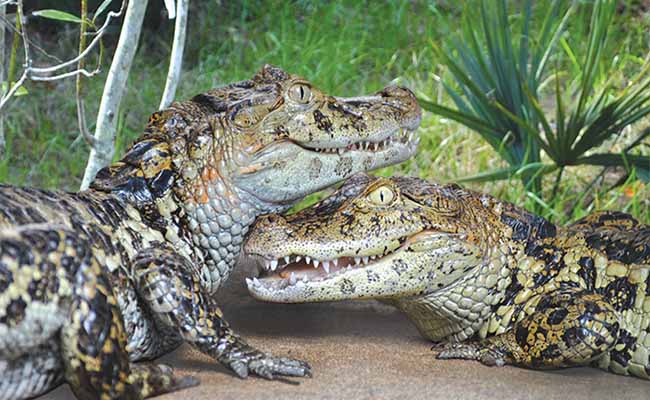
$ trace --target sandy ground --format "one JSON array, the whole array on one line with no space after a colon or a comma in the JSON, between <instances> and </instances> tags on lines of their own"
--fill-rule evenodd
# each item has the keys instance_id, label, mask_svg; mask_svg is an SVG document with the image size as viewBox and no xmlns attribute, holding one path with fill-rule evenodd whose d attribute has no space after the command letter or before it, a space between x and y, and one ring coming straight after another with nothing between
<instances>
[{"instance_id":1,"label":"sandy ground","mask_svg":"<svg viewBox=\"0 0 650 400\"><path fill-rule=\"evenodd\" d=\"M491 368L472 361L447 361L434 359L429 343L422 339L404 316L390 307L373 301L291 305L280 305L257 302L248 296L243 284L242 267L240 273L232 278L229 285L220 292L226 319L254 346L277 355L286 355L308 361L314 370L314 378L273 381L252 377L245 380L237 378L216 362L185 345L159 360L175 367L178 375L192 375L200 379L201 385L157 398L162 400L261 399L441 399L605 399L650 399L650 382L611 374L596 369L580 368L552 371L532 371L513 367ZM70 399L74 396L65 385L37 399Z\"/></svg>"}]
</instances>

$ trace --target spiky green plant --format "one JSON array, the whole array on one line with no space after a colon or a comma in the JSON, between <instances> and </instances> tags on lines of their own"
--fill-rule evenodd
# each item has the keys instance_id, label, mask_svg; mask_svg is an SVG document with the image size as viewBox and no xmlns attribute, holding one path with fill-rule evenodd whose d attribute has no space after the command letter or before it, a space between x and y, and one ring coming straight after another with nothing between
<instances>
[{"instance_id":1,"label":"spiky green plant","mask_svg":"<svg viewBox=\"0 0 650 400\"><path fill-rule=\"evenodd\" d=\"M624 128L638 121L650 113L650 77L648 73L650 63L646 63L635 79L624 89L617 91L611 80L599 85L597 78L609 72L601 69L608 30L615 12L616 2L611 0L596 0L592 7L586 54L579 66L578 76L561 83L557 71L553 76L547 72L550 60L559 57L557 43L565 28L570 15L575 14L577 6L574 2L562 12L564 1L554 1L546 14L541 27L536 35L531 32L532 0L524 3L518 41L514 36L505 0L489 1L482 0L480 11L480 24L465 22L459 36L448 40L442 47L434 46L435 53L453 76L454 84L443 83L457 109L421 99L422 106L426 109L457 121L478 132L500 155L509 164L509 168L482 173L467 180L487 180L502 179L517 174L532 194L542 199L541 176L557 170L556 190L566 166L585 164L607 166L621 166L638 169L637 176L646 176L643 171L650 171L650 157L628 154L629 150L649 135L647 131L621 154L611 153L588 154L607 140L621 134ZM550 76L555 82L555 114L550 118L541 107L541 83ZM550 158L552 164L542 163L542 151Z\"/></svg>"}]
</instances>

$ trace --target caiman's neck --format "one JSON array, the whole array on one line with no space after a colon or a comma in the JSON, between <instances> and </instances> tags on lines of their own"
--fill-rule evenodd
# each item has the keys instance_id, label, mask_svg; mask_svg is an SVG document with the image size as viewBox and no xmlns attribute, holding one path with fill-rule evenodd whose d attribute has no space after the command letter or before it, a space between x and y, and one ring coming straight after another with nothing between
<instances>
[{"instance_id":1,"label":"caiman's neck","mask_svg":"<svg viewBox=\"0 0 650 400\"><path fill-rule=\"evenodd\" d=\"M205 194L192 201L186 201L181 204L186 213L188 220L188 228L191 234L194 245L199 247L207 257L201 271L202 286L211 293L217 290L222 283L226 281L231 271L237 262L244 236L257 216L266 213L282 211L289 207L264 203L238 188L226 178L218 175L205 184Z\"/></svg>"},{"instance_id":2,"label":"caiman's neck","mask_svg":"<svg viewBox=\"0 0 650 400\"><path fill-rule=\"evenodd\" d=\"M420 296L396 299L395 303L399 309L406 313L423 336L435 342L446 340L457 341L465 340L473 336L483 329L488 317L492 315L494 307L504 300L509 284L512 282L513 268L517 263L517 255L513 253L507 244L503 244L494 247L490 257L481 264L476 266L464 276L460 277L453 283L442 288L437 288L435 283L432 283L431 292Z\"/></svg>"},{"instance_id":3,"label":"caiman's neck","mask_svg":"<svg viewBox=\"0 0 650 400\"><path fill-rule=\"evenodd\" d=\"M416 297L397 299L397 306L409 316L423 336L435 341L449 340L454 341L462 341L474 336L483 337L504 332L533 299L534 291L529 288L558 284L555 279L563 268L563 259L567 249L565 241L567 232L560 230L554 231L553 236L533 236L518 238L503 238L500 244L494 250L488 260L454 283L431 293Z\"/></svg>"}]
</instances>

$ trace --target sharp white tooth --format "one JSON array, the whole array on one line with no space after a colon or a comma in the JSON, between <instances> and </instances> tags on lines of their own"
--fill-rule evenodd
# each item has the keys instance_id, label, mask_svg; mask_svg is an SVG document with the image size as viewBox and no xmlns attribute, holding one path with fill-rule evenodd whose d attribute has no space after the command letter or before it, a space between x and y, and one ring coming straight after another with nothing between
<instances>
[{"instance_id":1,"label":"sharp white tooth","mask_svg":"<svg viewBox=\"0 0 650 400\"><path fill-rule=\"evenodd\" d=\"M300 256L296 256L295 259L295 263L301 262L300 261L302 257Z\"/></svg>"},{"instance_id":2,"label":"sharp white tooth","mask_svg":"<svg viewBox=\"0 0 650 400\"><path fill-rule=\"evenodd\" d=\"M356 265L357 265L361 262L361 258L359 257L354 257L355 266Z\"/></svg>"},{"instance_id":3,"label":"sharp white tooth","mask_svg":"<svg viewBox=\"0 0 650 400\"><path fill-rule=\"evenodd\" d=\"M311 258L308 256L305 257L306 264L310 264L311 262Z\"/></svg>"},{"instance_id":4,"label":"sharp white tooth","mask_svg":"<svg viewBox=\"0 0 650 400\"><path fill-rule=\"evenodd\" d=\"M253 283L253 279L250 278L246 278L245 280L247 287L250 287Z\"/></svg>"},{"instance_id":5,"label":"sharp white tooth","mask_svg":"<svg viewBox=\"0 0 650 400\"><path fill-rule=\"evenodd\" d=\"M290 276L290 280L289 281L291 285L297 284L296 283L296 277L295 272L291 272Z\"/></svg>"},{"instance_id":6,"label":"sharp white tooth","mask_svg":"<svg viewBox=\"0 0 650 400\"><path fill-rule=\"evenodd\" d=\"M270 270L270 260L264 260L264 267L266 270Z\"/></svg>"},{"instance_id":7,"label":"sharp white tooth","mask_svg":"<svg viewBox=\"0 0 650 400\"><path fill-rule=\"evenodd\" d=\"M272 260L270 264L272 272L273 271L275 271L278 265L278 261L276 260Z\"/></svg>"},{"instance_id":8,"label":"sharp white tooth","mask_svg":"<svg viewBox=\"0 0 650 400\"><path fill-rule=\"evenodd\" d=\"M289 264L290 262L290 258L289 256L285 256L284 258L285 264Z\"/></svg>"},{"instance_id":9,"label":"sharp white tooth","mask_svg":"<svg viewBox=\"0 0 650 400\"><path fill-rule=\"evenodd\" d=\"M323 260L323 267L327 274L329 274L330 270L330 268L329 261L325 260L324 262Z\"/></svg>"},{"instance_id":10,"label":"sharp white tooth","mask_svg":"<svg viewBox=\"0 0 650 400\"><path fill-rule=\"evenodd\" d=\"M378 144L376 143L374 143L374 149L376 152L378 148Z\"/></svg>"},{"instance_id":11,"label":"sharp white tooth","mask_svg":"<svg viewBox=\"0 0 650 400\"><path fill-rule=\"evenodd\" d=\"M363 258L362 256L362 260L364 264L367 264L369 260L369 257L368 256L364 256Z\"/></svg>"},{"instance_id":12,"label":"sharp white tooth","mask_svg":"<svg viewBox=\"0 0 650 400\"><path fill-rule=\"evenodd\" d=\"M256 278L258 277L254 277L253 280L253 284L257 286L258 285L260 285L260 283L258 279Z\"/></svg>"},{"instance_id":13,"label":"sharp white tooth","mask_svg":"<svg viewBox=\"0 0 650 400\"><path fill-rule=\"evenodd\" d=\"M296 281L296 287L303 287L305 286L305 282L301 280L300 279L297 283Z\"/></svg>"},{"instance_id":14,"label":"sharp white tooth","mask_svg":"<svg viewBox=\"0 0 650 400\"><path fill-rule=\"evenodd\" d=\"M372 260L374 260L376 257L376 255L371 255L370 258Z\"/></svg>"},{"instance_id":15,"label":"sharp white tooth","mask_svg":"<svg viewBox=\"0 0 650 400\"><path fill-rule=\"evenodd\" d=\"M370 143L369 142L365 142L365 150L368 150Z\"/></svg>"},{"instance_id":16,"label":"sharp white tooth","mask_svg":"<svg viewBox=\"0 0 650 400\"><path fill-rule=\"evenodd\" d=\"M334 259L333 258L332 263L334 266L338 266L338 259Z\"/></svg>"},{"instance_id":17,"label":"sharp white tooth","mask_svg":"<svg viewBox=\"0 0 650 400\"><path fill-rule=\"evenodd\" d=\"M343 154L344 150L343 148L338 148L338 153L339 155Z\"/></svg>"},{"instance_id":18,"label":"sharp white tooth","mask_svg":"<svg viewBox=\"0 0 650 400\"><path fill-rule=\"evenodd\" d=\"M313 259L313 262L314 268L318 268L320 261L316 259Z\"/></svg>"}]
</instances>

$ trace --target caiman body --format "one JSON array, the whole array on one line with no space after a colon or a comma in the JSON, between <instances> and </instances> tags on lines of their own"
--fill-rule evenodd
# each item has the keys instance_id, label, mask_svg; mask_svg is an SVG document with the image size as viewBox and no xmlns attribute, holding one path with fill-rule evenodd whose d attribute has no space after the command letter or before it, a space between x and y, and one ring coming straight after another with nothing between
<instances>
[{"instance_id":1,"label":"caiman body","mask_svg":"<svg viewBox=\"0 0 650 400\"><path fill-rule=\"evenodd\" d=\"M456 185L439 185L408 177L381 178L359 175L346 182L339 191L310 208L289 216L272 215L258 219L245 245L245 251L261 259L266 267L261 277L247 280L252 296L268 301L292 303L352 299L379 299L394 305L408 315L423 336L439 344L438 358L475 359L489 365L512 364L537 369L591 365L616 373L649 379L650 372L650 226L641 224L627 214L616 212L595 213L567 227L559 227L538 216L487 195L463 189Z\"/></svg>"},{"instance_id":2,"label":"caiman body","mask_svg":"<svg viewBox=\"0 0 650 400\"><path fill-rule=\"evenodd\" d=\"M66 379L78 398L141 398L196 384L192 378L176 379L167 366L132 362L156 358L185 341L229 367L242 378L252 373L271 379L279 375L305 376L310 374L309 366L301 361L269 356L251 347L229 327L218 308L215 294L237 261L244 235L258 214L284 211L304 196L338 182L355 173L403 161L413 154L418 140L413 134L421 115L414 96L408 90L390 86L375 95L345 99L325 95L303 79L267 65L252 79L212 90L152 115L144 134L118 162L100 171L89 190L73 193L0 186L0 399L17 399L39 395Z\"/></svg>"}]
</instances>

